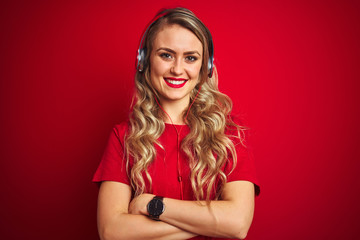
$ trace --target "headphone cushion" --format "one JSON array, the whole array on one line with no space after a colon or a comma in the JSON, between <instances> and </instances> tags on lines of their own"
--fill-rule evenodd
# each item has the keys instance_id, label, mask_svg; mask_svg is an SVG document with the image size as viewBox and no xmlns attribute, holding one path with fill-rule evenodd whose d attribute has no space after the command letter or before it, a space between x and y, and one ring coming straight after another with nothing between
<instances>
[{"instance_id":1,"label":"headphone cushion","mask_svg":"<svg viewBox=\"0 0 360 240\"><path fill-rule=\"evenodd\" d=\"M141 73L144 69L145 63L146 52L146 49L143 48L138 50L137 63L137 68Z\"/></svg>"}]
</instances>

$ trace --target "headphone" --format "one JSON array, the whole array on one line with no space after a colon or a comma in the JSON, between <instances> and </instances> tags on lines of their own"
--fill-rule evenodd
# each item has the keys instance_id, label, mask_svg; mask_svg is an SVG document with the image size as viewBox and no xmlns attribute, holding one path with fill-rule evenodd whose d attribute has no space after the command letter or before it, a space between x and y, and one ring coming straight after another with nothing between
<instances>
[{"instance_id":1,"label":"headphone","mask_svg":"<svg viewBox=\"0 0 360 240\"><path fill-rule=\"evenodd\" d=\"M161 18L166 16L172 13L171 9L166 9L157 14L145 31L141 39L138 51L136 65L136 70L142 73L144 69L146 64L146 55L147 51L146 47L143 46L144 40L150 28L155 22ZM209 53L208 66L207 65L208 73L208 77L211 78L213 73L214 63L214 48L211 34L210 32L202 22L193 15L189 13L185 12L177 12L179 13L187 16L192 18L201 23L205 28L210 38L208 49Z\"/></svg>"}]
</instances>

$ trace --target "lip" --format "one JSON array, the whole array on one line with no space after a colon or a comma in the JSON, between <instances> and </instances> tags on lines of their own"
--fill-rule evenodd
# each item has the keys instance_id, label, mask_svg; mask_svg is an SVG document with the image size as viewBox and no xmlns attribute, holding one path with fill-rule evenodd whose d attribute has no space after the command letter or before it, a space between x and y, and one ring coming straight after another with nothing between
<instances>
[{"instance_id":1,"label":"lip","mask_svg":"<svg viewBox=\"0 0 360 240\"><path fill-rule=\"evenodd\" d=\"M188 80L183 78L166 77L164 77L164 79L166 83L169 87L176 88L180 88L184 86ZM179 83L176 83L177 82Z\"/></svg>"}]
</instances>

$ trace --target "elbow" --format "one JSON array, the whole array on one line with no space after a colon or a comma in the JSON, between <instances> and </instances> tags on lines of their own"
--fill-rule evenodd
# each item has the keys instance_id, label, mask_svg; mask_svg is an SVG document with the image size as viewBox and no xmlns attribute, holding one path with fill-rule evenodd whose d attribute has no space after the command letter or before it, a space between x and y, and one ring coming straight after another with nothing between
<instances>
[{"instance_id":1,"label":"elbow","mask_svg":"<svg viewBox=\"0 0 360 240\"><path fill-rule=\"evenodd\" d=\"M237 230L238 231L236 231L232 234L232 238L238 239L242 239L241 240L246 238L247 234L249 229L247 228L238 227Z\"/></svg>"},{"instance_id":2,"label":"elbow","mask_svg":"<svg viewBox=\"0 0 360 240\"><path fill-rule=\"evenodd\" d=\"M243 219L241 219L237 221L232 228L233 231L232 232L231 237L237 239L245 239L248 233L251 224L252 223Z\"/></svg>"},{"instance_id":3,"label":"elbow","mask_svg":"<svg viewBox=\"0 0 360 240\"><path fill-rule=\"evenodd\" d=\"M241 240L246 238L247 235L247 231L242 231L238 233L235 237L237 239L241 239Z\"/></svg>"},{"instance_id":4,"label":"elbow","mask_svg":"<svg viewBox=\"0 0 360 240\"><path fill-rule=\"evenodd\" d=\"M99 229L99 234L100 240L118 240L129 239L127 238L120 233L122 232L116 232L115 234L115 231L109 227L105 227L101 229Z\"/></svg>"},{"instance_id":5,"label":"elbow","mask_svg":"<svg viewBox=\"0 0 360 240\"><path fill-rule=\"evenodd\" d=\"M105 227L101 229L99 229L99 234L100 240L113 240L114 238L114 237L109 229L110 228L105 228Z\"/></svg>"},{"instance_id":6,"label":"elbow","mask_svg":"<svg viewBox=\"0 0 360 240\"><path fill-rule=\"evenodd\" d=\"M243 217L239 217L237 213L231 218L226 218L226 220L222 222L218 222L214 227L211 228L215 230L211 236L216 237L226 238L233 239L245 239L247 236L252 220L252 218Z\"/></svg>"},{"instance_id":7,"label":"elbow","mask_svg":"<svg viewBox=\"0 0 360 240\"><path fill-rule=\"evenodd\" d=\"M100 240L124 240L122 239L128 240L129 238L129 232L126 227L122 218L112 218L107 220L103 219L99 219L98 222L98 231Z\"/></svg>"}]
</instances>

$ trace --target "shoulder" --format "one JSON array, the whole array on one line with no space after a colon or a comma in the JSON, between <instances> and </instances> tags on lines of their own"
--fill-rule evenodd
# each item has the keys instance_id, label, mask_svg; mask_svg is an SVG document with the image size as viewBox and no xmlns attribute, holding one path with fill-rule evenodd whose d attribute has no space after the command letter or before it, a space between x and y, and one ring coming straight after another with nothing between
<instances>
[{"instance_id":1,"label":"shoulder","mask_svg":"<svg viewBox=\"0 0 360 240\"><path fill-rule=\"evenodd\" d=\"M115 135L121 139L127 134L129 127L130 126L129 121L124 121L120 123L115 125L112 130Z\"/></svg>"},{"instance_id":2,"label":"shoulder","mask_svg":"<svg viewBox=\"0 0 360 240\"><path fill-rule=\"evenodd\" d=\"M125 122L122 122L113 126L112 130L110 133L109 139L109 143L117 144L124 145L125 139L126 136L129 128L129 122L127 121L123 121Z\"/></svg>"}]
</instances>

